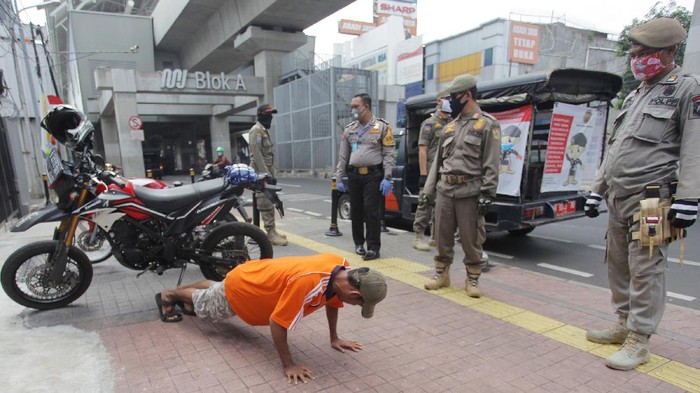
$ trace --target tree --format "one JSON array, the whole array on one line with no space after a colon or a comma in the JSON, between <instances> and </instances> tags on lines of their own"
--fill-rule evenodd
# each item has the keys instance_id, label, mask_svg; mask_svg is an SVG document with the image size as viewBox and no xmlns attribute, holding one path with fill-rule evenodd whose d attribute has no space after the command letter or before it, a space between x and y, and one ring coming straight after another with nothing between
<instances>
[{"instance_id":1,"label":"tree","mask_svg":"<svg viewBox=\"0 0 700 393\"><path fill-rule=\"evenodd\" d=\"M655 18L664 17L677 19L687 31L691 25L692 12L682 6L678 6L674 0L669 0L667 5L662 5L661 1L656 2L642 19L637 18L633 19L632 23L625 26L620 35L617 48L617 57L626 57L632 45L629 36L629 31L633 28ZM621 100L619 101L620 105L629 92L639 86L640 82L634 79L629 63L628 62L626 71L623 76L623 86L620 94ZM675 63L682 66L686 44L684 42L679 45L675 55Z\"/></svg>"}]
</instances>

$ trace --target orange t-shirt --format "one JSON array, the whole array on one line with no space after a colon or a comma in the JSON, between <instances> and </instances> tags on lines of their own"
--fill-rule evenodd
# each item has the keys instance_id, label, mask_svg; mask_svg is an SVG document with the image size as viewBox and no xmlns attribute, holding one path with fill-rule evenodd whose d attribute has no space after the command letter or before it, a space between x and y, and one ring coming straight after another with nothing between
<instances>
[{"instance_id":1,"label":"orange t-shirt","mask_svg":"<svg viewBox=\"0 0 700 393\"><path fill-rule=\"evenodd\" d=\"M270 319L289 330L294 330L299 320L326 305L337 308L343 307L343 303L334 295L328 302L324 294L332 272L338 265L349 266L344 257L333 254L320 254L311 256L287 257L247 262L238 266L227 274L224 283L227 300L238 317L250 325L269 325Z\"/></svg>"}]
</instances>

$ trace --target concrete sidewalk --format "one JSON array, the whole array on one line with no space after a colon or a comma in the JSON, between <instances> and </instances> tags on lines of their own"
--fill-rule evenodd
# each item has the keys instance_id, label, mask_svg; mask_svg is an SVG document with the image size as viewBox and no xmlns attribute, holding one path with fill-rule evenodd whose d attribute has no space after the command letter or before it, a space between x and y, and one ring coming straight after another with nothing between
<instances>
[{"instance_id":1,"label":"concrete sidewalk","mask_svg":"<svg viewBox=\"0 0 700 393\"><path fill-rule=\"evenodd\" d=\"M24 340L4 344L3 348L21 348L42 329L54 335L41 336L47 342L65 339L67 326L82 337L73 345L65 345L59 363L52 368L33 368L27 360L43 354L40 345L32 351L4 351L0 357L9 368L21 361L28 366L14 370L31 388L40 379L67 381L39 391L170 392L262 392L285 391L375 392L522 392L616 391L643 392L700 391L700 312L669 304L658 334L652 337L653 362L634 371L622 372L607 369L602 362L617 347L588 343L583 336L586 328L606 326L613 321L608 291L498 264L481 278L483 299L469 299L463 290L465 276L458 250L452 272L454 288L427 293L421 286L432 273L432 253L417 252L410 247L412 234L393 230L382 236L382 259L366 263L354 255L349 222L339 222L342 238L324 237L329 221L292 212L277 224L289 235L290 247L275 247L275 256L333 252L346 255L354 267L365 265L382 270L390 279L388 298L377 307L374 319L364 320L356 306L342 309L338 327L341 337L358 340L365 346L362 352L341 354L330 348L324 312L318 312L305 319L289 339L294 361L310 366L317 378L306 385L291 386L286 383L267 327L252 328L235 318L217 324L187 316L182 323L161 324L152 294L175 284L178 272L171 271L162 276L147 274L137 279L134 272L122 267L113 259L95 266L95 275L90 290L70 307L40 313L16 306L8 317L22 324ZM40 238L45 234L34 232L30 237L26 234L0 234L0 256L2 260L21 244ZM90 372L76 373L67 363L81 347L92 351L80 351ZM184 281L201 280L201 273L191 266ZM0 382L1 392L30 391ZM92 389L75 384L76 378L91 383ZM1 294L3 308L11 301ZM110 363L98 362L105 356Z\"/></svg>"}]
</instances>

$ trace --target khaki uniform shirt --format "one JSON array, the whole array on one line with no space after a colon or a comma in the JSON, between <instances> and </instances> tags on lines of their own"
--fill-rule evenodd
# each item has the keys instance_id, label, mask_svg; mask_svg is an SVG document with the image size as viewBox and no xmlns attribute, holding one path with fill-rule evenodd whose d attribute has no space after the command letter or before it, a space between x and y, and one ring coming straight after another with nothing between
<instances>
[{"instance_id":1,"label":"khaki uniform shirt","mask_svg":"<svg viewBox=\"0 0 700 393\"><path fill-rule=\"evenodd\" d=\"M435 113L421 124L418 144L421 146L427 146L427 167L429 171L438 149L438 143L441 136L443 134L444 128L449 123L449 117L443 120Z\"/></svg>"},{"instance_id":2,"label":"khaki uniform shirt","mask_svg":"<svg viewBox=\"0 0 700 393\"><path fill-rule=\"evenodd\" d=\"M613 129L608 141L607 152L592 188L593 192L614 198L626 196L640 192L651 183L666 183L675 179L679 180L676 199L700 199L700 90L698 76L684 74L679 66L661 81L653 85L641 84L639 88L631 92L624 102L621 112L615 120Z\"/></svg>"},{"instance_id":3,"label":"khaki uniform shirt","mask_svg":"<svg viewBox=\"0 0 700 393\"><path fill-rule=\"evenodd\" d=\"M339 180L346 175L346 168L349 164L354 167L368 167L382 164L385 178L391 178L393 170L395 166L394 155L394 147L395 143L391 127L385 120L372 117L368 123L363 127L358 120L349 124L345 129L342 136L336 173Z\"/></svg>"},{"instance_id":4,"label":"khaki uniform shirt","mask_svg":"<svg viewBox=\"0 0 700 393\"><path fill-rule=\"evenodd\" d=\"M263 172L268 173L274 177L275 177L275 169L273 165L273 160L274 156L273 149L273 145L268 131L263 125L258 122L256 122L249 132L249 144L251 160L250 165L255 171L259 173Z\"/></svg>"},{"instance_id":5,"label":"khaki uniform shirt","mask_svg":"<svg viewBox=\"0 0 700 393\"><path fill-rule=\"evenodd\" d=\"M495 198L497 192L499 168L501 152L500 138L501 134L500 126L494 117L480 111L473 113L459 116L447 125L439 141L439 146L436 158L430 170L425 187L428 193L434 193L435 189L452 198L463 198L476 196L483 193ZM445 180L444 175L465 176L466 182L458 184L448 184Z\"/></svg>"}]
</instances>

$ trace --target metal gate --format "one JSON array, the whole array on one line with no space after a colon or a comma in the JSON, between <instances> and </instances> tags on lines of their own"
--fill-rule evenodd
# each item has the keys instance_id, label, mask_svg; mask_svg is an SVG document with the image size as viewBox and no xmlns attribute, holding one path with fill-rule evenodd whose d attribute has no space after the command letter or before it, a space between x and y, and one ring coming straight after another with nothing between
<instances>
[{"instance_id":1,"label":"metal gate","mask_svg":"<svg viewBox=\"0 0 700 393\"><path fill-rule=\"evenodd\" d=\"M377 103L378 81L376 72L367 70L336 68L332 67L274 88L274 105L278 112L274 119L273 131L276 144L276 167L283 170L300 170L333 171L337 163L337 154L342 133L346 125L351 122L350 102L353 96L360 93L368 93L372 99L373 113L377 113Z\"/></svg>"},{"instance_id":2,"label":"metal gate","mask_svg":"<svg viewBox=\"0 0 700 393\"><path fill-rule=\"evenodd\" d=\"M0 222L5 221L19 212L19 196L15 186L15 178L9 150L9 141L4 122L0 121Z\"/></svg>"}]
</instances>

